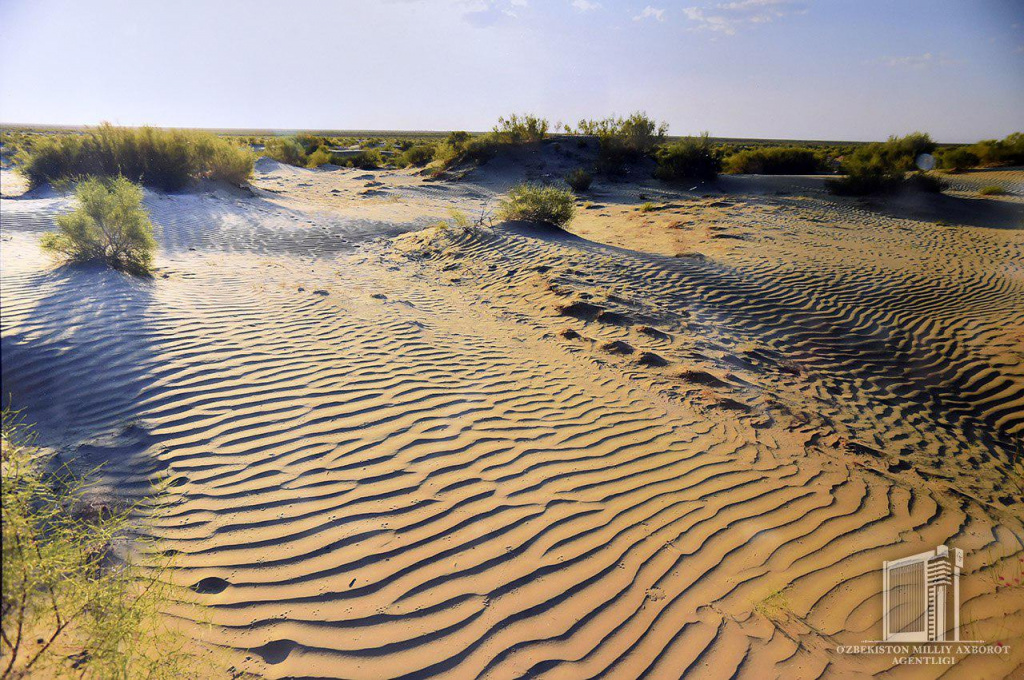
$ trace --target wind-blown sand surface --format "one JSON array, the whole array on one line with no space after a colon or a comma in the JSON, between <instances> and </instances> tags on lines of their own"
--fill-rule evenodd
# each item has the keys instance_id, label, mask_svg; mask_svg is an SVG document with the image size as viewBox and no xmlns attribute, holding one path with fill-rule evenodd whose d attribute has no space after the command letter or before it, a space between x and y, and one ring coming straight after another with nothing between
<instances>
[{"instance_id":1,"label":"wind-blown sand surface","mask_svg":"<svg viewBox=\"0 0 1024 680\"><path fill-rule=\"evenodd\" d=\"M1024 176L1004 173L1011 197L976 198L973 183L940 197L895 199L883 205L828 197L817 178L724 178L717 186L678 191L652 181L596 184L570 232L514 223L463 229L430 227L453 206L475 217L517 178L557 176L572 156L547 149L524 159L497 160L454 181L429 181L406 171L300 170L261 159L253 193L216 187L179 195L146 194L162 247L152 281L90 267L55 268L36 243L71 199L44 192L2 200L3 389L37 423L42 442L86 469L103 462L102 480L115 494L144 497L155 479L168 481L170 509L145 526L178 565L174 576L207 609L175 608L187 631L227 651L236 668L276 678L549 677L1009 677L1024 671L1024 542L1019 475L1008 471L1024 431ZM838 654L835 647L880 639L880 564L941 545L964 548L963 638L1011 645L1008 654L964 657L956 666L894 667L892 657Z\"/></svg>"}]
</instances>

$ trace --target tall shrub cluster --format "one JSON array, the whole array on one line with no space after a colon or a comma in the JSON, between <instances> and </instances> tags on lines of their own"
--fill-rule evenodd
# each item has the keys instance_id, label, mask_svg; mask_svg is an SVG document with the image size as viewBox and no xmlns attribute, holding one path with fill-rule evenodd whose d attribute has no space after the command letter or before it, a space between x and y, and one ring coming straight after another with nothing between
<instances>
[{"instance_id":1,"label":"tall shrub cluster","mask_svg":"<svg viewBox=\"0 0 1024 680\"><path fill-rule=\"evenodd\" d=\"M904 137L890 137L887 142L869 144L859 147L855 151L844 158L841 167L845 176L827 181L826 186L834 193L844 195L863 195L893 190L903 185L907 177L907 173L916 169L916 161L919 155L934 152L936 145L927 133L913 133ZM914 180L918 183L930 187L939 186L927 180Z\"/></svg>"},{"instance_id":2,"label":"tall shrub cluster","mask_svg":"<svg viewBox=\"0 0 1024 680\"><path fill-rule=\"evenodd\" d=\"M648 155L658 146L664 142L668 127L666 123L657 123L644 112L637 112L625 118L618 117L590 120L584 119L579 122L578 131L582 135L597 136L600 147L600 162L606 170L617 170L625 163L635 161L644 156Z\"/></svg>"},{"instance_id":3,"label":"tall shrub cluster","mask_svg":"<svg viewBox=\"0 0 1024 680\"><path fill-rule=\"evenodd\" d=\"M127 128L104 124L81 134L51 135L38 139L19 158L20 168L33 186L87 176L121 177L167 191L180 190L197 179L216 179L241 184L251 176L254 158L250 150L209 133L185 130L168 130L149 127Z\"/></svg>"},{"instance_id":4,"label":"tall shrub cluster","mask_svg":"<svg viewBox=\"0 0 1024 680\"><path fill-rule=\"evenodd\" d=\"M726 157L724 161L725 172L737 174L814 174L828 169L828 159L823 152L808 148L794 147L760 147L740 151Z\"/></svg>"},{"instance_id":5,"label":"tall shrub cluster","mask_svg":"<svg viewBox=\"0 0 1024 680\"><path fill-rule=\"evenodd\" d=\"M711 141L709 133L705 132L696 137L688 137L674 143L657 148L655 158L658 164L654 174L657 178L668 181L683 179L693 179L707 181L714 180L721 168L721 154Z\"/></svg>"}]
</instances>

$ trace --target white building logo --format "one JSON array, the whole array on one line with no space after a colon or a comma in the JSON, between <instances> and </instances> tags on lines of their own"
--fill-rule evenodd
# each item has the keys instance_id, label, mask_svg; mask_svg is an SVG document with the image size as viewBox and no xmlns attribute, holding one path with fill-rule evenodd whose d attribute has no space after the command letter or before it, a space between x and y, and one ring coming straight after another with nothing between
<instances>
[{"instance_id":1,"label":"white building logo","mask_svg":"<svg viewBox=\"0 0 1024 680\"><path fill-rule=\"evenodd\" d=\"M960 604L959 579L963 561L963 550L942 545L933 550L898 560L883 562L883 641L923 643L951 641L960 642Z\"/></svg>"}]
</instances>

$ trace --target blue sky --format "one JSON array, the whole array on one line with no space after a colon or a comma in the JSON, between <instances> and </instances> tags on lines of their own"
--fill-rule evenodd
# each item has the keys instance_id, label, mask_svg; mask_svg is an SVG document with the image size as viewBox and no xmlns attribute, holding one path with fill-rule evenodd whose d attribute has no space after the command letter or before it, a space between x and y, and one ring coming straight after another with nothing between
<instances>
[{"instance_id":1,"label":"blue sky","mask_svg":"<svg viewBox=\"0 0 1024 680\"><path fill-rule=\"evenodd\" d=\"M488 129L499 115L515 111L539 113L554 122L643 110L669 124L673 135L709 130L715 136L868 140L924 129L941 141L973 141L1024 129L1024 1L728 0L723 1L611 0L290 0L170 0L0 0L0 120L11 123L94 124L104 120L127 125L309 129Z\"/></svg>"}]
</instances>

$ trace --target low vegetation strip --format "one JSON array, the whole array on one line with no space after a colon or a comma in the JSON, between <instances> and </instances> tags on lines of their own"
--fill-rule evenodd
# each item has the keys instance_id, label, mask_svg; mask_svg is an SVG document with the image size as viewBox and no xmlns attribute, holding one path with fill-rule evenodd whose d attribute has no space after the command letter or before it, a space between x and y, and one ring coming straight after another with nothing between
<instances>
[{"instance_id":1,"label":"low vegetation strip","mask_svg":"<svg viewBox=\"0 0 1024 680\"><path fill-rule=\"evenodd\" d=\"M205 179L222 180L237 184L245 183L253 171L254 155L250 150L225 139L206 132L183 130L168 130L149 127L127 128L105 124L78 134L47 135L35 140L18 155L17 164L32 186L90 176L114 177L121 176L145 185L168 191L180 190L196 180Z\"/></svg>"}]
</instances>

